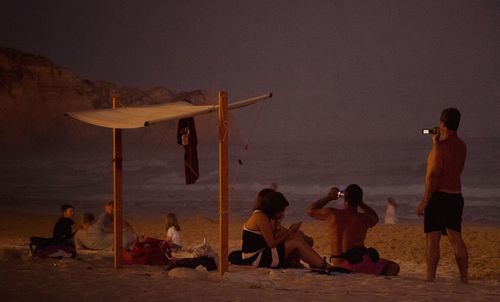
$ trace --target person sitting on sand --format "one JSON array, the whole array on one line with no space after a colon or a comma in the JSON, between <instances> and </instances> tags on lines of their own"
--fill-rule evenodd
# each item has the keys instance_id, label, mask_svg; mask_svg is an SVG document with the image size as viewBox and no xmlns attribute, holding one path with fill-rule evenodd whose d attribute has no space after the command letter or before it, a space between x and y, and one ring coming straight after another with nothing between
<instances>
[{"instance_id":1,"label":"person sitting on sand","mask_svg":"<svg viewBox=\"0 0 500 302\"><path fill-rule=\"evenodd\" d=\"M392 197L389 197L387 200L387 204L384 219L385 224L395 224L398 222L396 210L397 209L397 205L395 201Z\"/></svg>"},{"instance_id":2,"label":"person sitting on sand","mask_svg":"<svg viewBox=\"0 0 500 302\"><path fill-rule=\"evenodd\" d=\"M81 230L77 231L75 235L75 241L77 248L81 248L93 250L104 250L106 251L113 250L114 244L114 229L113 206L113 200L104 206L104 213L101 214L98 220L94 224L94 215L90 213L84 214L84 222ZM127 249L132 247L137 240L137 236L130 224L124 221L122 234L123 238L122 242L123 248Z\"/></svg>"},{"instance_id":3,"label":"person sitting on sand","mask_svg":"<svg viewBox=\"0 0 500 302\"><path fill-rule=\"evenodd\" d=\"M61 208L63 215L58 220L54 226L53 231L53 238L61 243L66 243L69 245L73 245L74 223L73 219L74 215L74 211L71 205L66 204L61 206Z\"/></svg>"},{"instance_id":4,"label":"person sitting on sand","mask_svg":"<svg viewBox=\"0 0 500 302\"><path fill-rule=\"evenodd\" d=\"M368 229L376 225L379 219L377 213L371 208L363 202L363 193L362 188L355 184L351 184L346 188L344 198L344 209L328 208L323 207L330 201L339 199L339 189L334 186L326 196L311 204L308 209L308 214L313 218L326 221L330 232L331 255L330 260L331 264L345 268L355 272L379 275L397 275L400 269L398 264L392 261L380 258L377 251L372 248L366 248L364 242ZM358 212L359 207L363 212Z\"/></svg>"},{"instance_id":5,"label":"person sitting on sand","mask_svg":"<svg viewBox=\"0 0 500 302\"><path fill-rule=\"evenodd\" d=\"M258 210L262 205L263 200L265 200L266 196L270 196L276 192L277 187L277 183L272 183L271 188L266 188L261 190L258 194L253 210ZM304 268L303 264L300 261L300 257L297 252L293 252L290 256L286 262L283 267L290 268ZM288 229L281 224L283 216L281 216L279 220L271 219L271 224L275 234L275 236L279 236L280 234L288 231ZM299 229L294 235L290 237L284 241L289 240L294 236L298 236L302 237L305 242L312 248L314 244L314 241L312 237L306 235Z\"/></svg>"},{"instance_id":6,"label":"person sitting on sand","mask_svg":"<svg viewBox=\"0 0 500 302\"><path fill-rule=\"evenodd\" d=\"M242 243L242 254L243 264L251 265L255 267L266 267L277 268L284 267L286 262L293 253L297 253L301 259L308 263L311 268L319 268L326 271L330 271L333 268L317 254L305 241L302 236L295 235L301 226L301 222L293 224L287 230L277 234L274 231L274 226L272 221L279 221L284 217L285 209L289 204L282 193L273 191L265 195L257 209L256 208L243 226Z\"/></svg>"},{"instance_id":7,"label":"person sitting on sand","mask_svg":"<svg viewBox=\"0 0 500 302\"><path fill-rule=\"evenodd\" d=\"M168 213L166 217L166 223L165 228L166 232L165 239L169 244L170 249L174 252L181 251L182 249L180 230L181 230L178 220L175 214L173 213Z\"/></svg>"},{"instance_id":8,"label":"person sitting on sand","mask_svg":"<svg viewBox=\"0 0 500 302\"><path fill-rule=\"evenodd\" d=\"M94 224L95 220L95 218L94 214L90 213L84 213L83 216L83 221L81 229L85 231L88 231L90 227Z\"/></svg>"},{"instance_id":9,"label":"person sitting on sand","mask_svg":"<svg viewBox=\"0 0 500 302\"><path fill-rule=\"evenodd\" d=\"M78 249L103 250L111 250L113 247L113 235L106 235L102 236L103 232L99 231L95 223L95 216L91 213L83 213L83 221L82 228L75 233L75 244Z\"/></svg>"},{"instance_id":10,"label":"person sitting on sand","mask_svg":"<svg viewBox=\"0 0 500 302\"><path fill-rule=\"evenodd\" d=\"M104 206L104 211L99 217L96 223L96 227L100 230L105 233L113 233L114 231L114 220L113 211L114 203L115 202L111 201Z\"/></svg>"},{"instance_id":11,"label":"person sitting on sand","mask_svg":"<svg viewBox=\"0 0 500 302\"><path fill-rule=\"evenodd\" d=\"M39 251L51 246L65 246L74 247L74 242L73 238L74 230L73 232L74 223L73 219L74 213L73 207L69 204L65 204L61 206L62 215L55 224L53 228L53 236L50 238L35 237L31 237L29 246L33 256L36 256Z\"/></svg>"}]
</instances>

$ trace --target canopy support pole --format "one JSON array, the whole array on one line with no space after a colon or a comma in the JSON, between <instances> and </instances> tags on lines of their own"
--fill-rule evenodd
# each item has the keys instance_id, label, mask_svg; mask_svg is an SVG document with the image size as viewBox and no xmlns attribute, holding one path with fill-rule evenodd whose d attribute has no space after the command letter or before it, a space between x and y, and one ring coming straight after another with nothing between
<instances>
[{"instance_id":1,"label":"canopy support pole","mask_svg":"<svg viewBox=\"0 0 500 302\"><path fill-rule=\"evenodd\" d=\"M228 176L228 123L227 119L228 109L228 95L226 91L220 91L218 96L219 106L218 118L219 120L219 237L220 241L219 260L219 272L222 276L228 269L228 235L229 231L228 222Z\"/></svg>"},{"instance_id":2,"label":"canopy support pole","mask_svg":"<svg viewBox=\"0 0 500 302\"><path fill-rule=\"evenodd\" d=\"M113 140L113 178L114 188L113 192L114 204L114 268L118 269L122 267L122 195L122 162L123 158L122 151L122 129L113 128L112 132ZM120 107L120 103L113 96L113 109Z\"/></svg>"}]
</instances>

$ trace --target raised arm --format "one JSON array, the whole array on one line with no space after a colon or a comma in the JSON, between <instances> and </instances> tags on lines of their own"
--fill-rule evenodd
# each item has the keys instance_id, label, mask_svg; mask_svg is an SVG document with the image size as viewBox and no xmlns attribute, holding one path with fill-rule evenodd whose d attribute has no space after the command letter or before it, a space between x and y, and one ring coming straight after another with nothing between
<instances>
[{"instance_id":1,"label":"raised arm","mask_svg":"<svg viewBox=\"0 0 500 302\"><path fill-rule=\"evenodd\" d=\"M313 203L308 207L307 212L308 215L316 219L322 220L326 220L331 214L333 210L334 209L328 208L324 208L325 205L329 202L333 200L337 200L338 198L338 194L339 190L337 187L333 187L327 195Z\"/></svg>"},{"instance_id":2,"label":"raised arm","mask_svg":"<svg viewBox=\"0 0 500 302\"><path fill-rule=\"evenodd\" d=\"M379 220L378 214L369 206L365 203L362 201L361 201L358 206L365 214L369 214L365 217L367 217L367 221L370 226L373 226L377 224Z\"/></svg>"}]
</instances>

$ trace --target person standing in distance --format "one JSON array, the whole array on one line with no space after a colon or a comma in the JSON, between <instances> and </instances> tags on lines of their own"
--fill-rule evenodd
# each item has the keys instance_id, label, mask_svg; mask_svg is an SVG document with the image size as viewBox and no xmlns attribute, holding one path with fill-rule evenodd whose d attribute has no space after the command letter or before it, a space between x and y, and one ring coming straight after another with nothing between
<instances>
[{"instance_id":1,"label":"person standing in distance","mask_svg":"<svg viewBox=\"0 0 500 302\"><path fill-rule=\"evenodd\" d=\"M440 118L439 131L432 136L433 144L428 156L425 180L425 193L417 209L417 216L424 216L424 231L426 235L426 247L427 281L431 282L435 279L436 271L440 256L440 244L441 234L447 235L454 252L462 283L468 283L468 255L466 246L461 235L461 227L464 202L461 190L461 177L466 157L466 144L458 137L457 132L461 115L457 108L448 108L443 110Z\"/></svg>"}]
</instances>

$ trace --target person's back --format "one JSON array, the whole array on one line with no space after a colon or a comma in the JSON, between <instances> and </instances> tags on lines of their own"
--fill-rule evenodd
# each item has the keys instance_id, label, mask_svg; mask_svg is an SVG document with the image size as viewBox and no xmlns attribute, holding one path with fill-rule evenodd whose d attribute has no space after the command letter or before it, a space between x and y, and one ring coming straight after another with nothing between
<instances>
[{"instance_id":1,"label":"person's back","mask_svg":"<svg viewBox=\"0 0 500 302\"><path fill-rule=\"evenodd\" d=\"M330 260L331 264L355 272L379 275L397 275L399 272L399 265L392 261L380 258L377 251L372 248L366 248L364 243L368 229L378 223L378 215L373 209L363 202L363 193L361 187L355 184L351 184L346 188L344 198L344 208L342 209L323 207L330 201L339 199L341 195L339 190L335 187L331 189L328 195L311 204L308 210L308 214L312 217L327 222L330 239L331 255ZM358 213L358 207L362 211Z\"/></svg>"},{"instance_id":2,"label":"person's back","mask_svg":"<svg viewBox=\"0 0 500 302\"><path fill-rule=\"evenodd\" d=\"M466 156L466 144L456 135L450 135L444 140L438 142L436 147L440 149L442 156L442 169L437 184L436 191L451 193L461 193L461 174L464 167Z\"/></svg>"},{"instance_id":3,"label":"person's back","mask_svg":"<svg viewBox=\"0 0 500 302\"><path fill-rule=\"evenodd\" d=\"M168 213L166 216L166 223L165 228L166 232L165 239L168 243L169 241L170 246L173 251L178 251L182 250L182 244L180 230L181 230L177 217L174 213Z\"/></svg>"},{"instance_id":4,"label":"person's back","mask_svg":"<svg viewBox=\"0 0 500 302\"><path fill-rule=\"evenodd\" d=\"M369 224L370 218L367 213L361 213L356 210L351 208L345 209L337 209L331 212L331 214L327 220L328 227L330 235L331 251L331 255L339 255L353 248L360 247L364 247L364 243L368 229L372 226L374 226Z\"/></svg>"}]
</instances>

